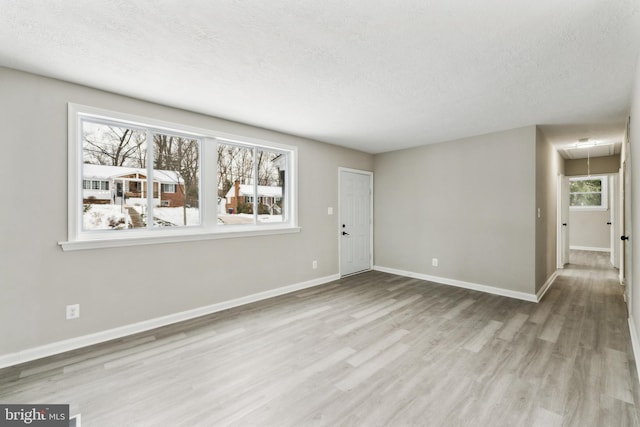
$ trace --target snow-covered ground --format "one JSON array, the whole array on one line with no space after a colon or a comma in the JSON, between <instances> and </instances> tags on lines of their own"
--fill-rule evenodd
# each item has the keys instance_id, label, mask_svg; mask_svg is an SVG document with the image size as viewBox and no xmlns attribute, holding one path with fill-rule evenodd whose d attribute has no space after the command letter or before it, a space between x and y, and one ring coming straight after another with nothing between
<instances>
[{"instance_id":1,"label":"snow-covered ground","mask_svg":"<svg viewBox=\"0 0 640 427\"><path fill-rule=\"evenodd\" d=\"M253 214L218 214L219 224L221 220L223 224L231 225L240 224L253 224ZM258 215L258 223L275 223L282 222L282 215Z\"/></svg>"},{"instance_id":2,"label":"snow-covered ground","mask_svg":"<svg viewBox=\"0 0 640 427\"><path fill-rule=\"evenodd\" d=\"M184 209L181 207L155 207L153 211L154 216L160 220L169 222L175 225L182 226L184 225ZM199 208L186 208L187 225L199 225L200 223Z\"/></svg>"},{"instance_id":3,"label":"snow-covered ground","mask_svg":"<svg viewBox=\"0 0 640 427\"><path fill-rule=\"evenodd\" d=\"M83 222L85 230L115 229L122 229L127 228L131 221L130 217L126 210L121 214L121 206L117 205L110 205L92 204L87 212L83 213ZM184 226L184 211L182 207L154 207L154 217L164 222L179 226ZM224 214L218 216L218 223L231 225L234 224L253 224L253 214L238 214L232 215ZM198 208L186 208L187 226L200 225L200 212ZM258 215L258 223L275 223L282 222L282 215ZM141 206L135 206L134 209L142 214L143 210Z\"/></svg>"},{"instance_id":4,"label":"snow-covered ground","mask_svg":"<svg viewBox=\"0 0 640 427\"><path fill-rule=\"evenodd\" d=\"M113 205L91 204L88 210L83 213L83 229L88 230L115 229L126 229L131 221L126 209L122 214L120 205Z\"/></svg>"}]
</instances>

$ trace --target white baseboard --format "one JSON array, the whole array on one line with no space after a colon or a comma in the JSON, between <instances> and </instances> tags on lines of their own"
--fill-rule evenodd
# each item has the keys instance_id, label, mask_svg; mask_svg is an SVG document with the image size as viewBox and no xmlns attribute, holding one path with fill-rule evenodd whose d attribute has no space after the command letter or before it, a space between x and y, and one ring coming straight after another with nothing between
<instances>
[{"instance_id":1,"label":"white baseboard","mask_svg":"<svg viewBox=\"0 0 640 427\"><path fill-rule=\"evenodd\" d=\"M636 365L636 369L640 377L640 343L636 327L635 328L635 323L631 314L628 319L630 333L633 352Z\"/></svg>"},{"instance_id":2,"label":"white baseboard","mask_svg":"<svg viewBox=\"0 0 640 427\"><path fill-rule=\"evenodd\" d=\"M543 285L541 289L536 293L537 301L541 301L543 297L551 286L553 282L554 282L558 275L558 271L556 269Z\"/></svg>"},{"instance_id":3,"label":"white baseboard","mask_svg":"<svg viewBox=\"0 0 640 427\"><path fill-rule=\"evenodd\" d=\"M581 246L570 246L570 249L573 250L593 251L598 252L606 252L610 253L612 249L608 248L593 247Z\"/></svg>"},{"instance_id":4,"label":"white baseboard","mask_svg":"<svg viewBox=\"0 0 640 427\"><path fill-rule=\"evenodd\" d=\"M534 294L530 294L522 292L516 291L479 284L429 275L380 266L374 266L374 270L402 276L410 277L441 284L454 286L502 296L504 296L531 302L538 302L538 297Z\"/></svg>"},{"instance_id":5,"label":"white baseboard","mask_svg":"<svg viewBox=\"0 0 640 427\"><path fill-rule=\"evenodd\" d=\"M262 292L243 297L169 315L143 321L104 331L69 339L8 354L0 355L0 368L11 366L49 356L119 338L160 327L195 318L239 306L331 282L340 278L339 274L327 276Z\"/></svg>"}]
</instances>

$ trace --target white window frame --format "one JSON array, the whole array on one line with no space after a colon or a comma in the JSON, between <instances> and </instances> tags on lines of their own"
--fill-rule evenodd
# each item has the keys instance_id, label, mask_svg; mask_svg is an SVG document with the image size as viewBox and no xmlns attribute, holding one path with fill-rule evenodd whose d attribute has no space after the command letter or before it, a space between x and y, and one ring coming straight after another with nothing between
<instances>
[{"instance_id":1,"label":"white window frame","mask_svg":"<svg viewBox=\"0 0 640 427\"><path fill-rule=\"evenodd\" d=\"M595 175L593 176L589 176L569 177L570 182L573 181L596 180L601 180L601 204L598 206L574 206L570 205L570 210L575 211L604 211L608 210L608 175ZM571 191L569 195L570 198Z\"/></svg>"},{"instance_id":2,"label":"white window frame","mask_svg":"<svg viewBox=\"0 0 640 427\"><path fill-rule=\"evenodd\" d=\"M297 147L264 140L150 118L72 103L68 103L68 232L67 241L58 242L64 251L112 247L130 246L187 241L192 241L276 234L295 233L301 231L298 225L297 164ZM81 128L82 117L138 128L151 128L155 131L187 136L202 140L200 156L201 160L199 189L201 199L200 204L201 224L197 226L167 227L120 230L82 230L82 198L83 192ZM236 144L279 152L287 155L287 178L285 184L285 221L278 223L258 223L251 225L218 225L217 165L217 143L224 144Z\"/></svg>"}]
</instances>

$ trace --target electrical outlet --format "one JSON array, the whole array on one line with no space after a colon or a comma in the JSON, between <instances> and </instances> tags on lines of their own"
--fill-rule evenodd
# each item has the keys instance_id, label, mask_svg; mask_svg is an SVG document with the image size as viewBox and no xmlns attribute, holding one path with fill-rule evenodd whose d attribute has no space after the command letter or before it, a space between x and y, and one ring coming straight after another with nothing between
<instances>
[{"instance_id":1,"label":"electrical outlet","mask_svg":"<svg viewBox=\"0 0 640 427\"><path fill-rule=\"evenodd\" d=\"M432 258L432 266L437 267L438 265L438 258Z\"/></svg>"},{"instance_id":2,"label":"electrical outlet","mask_svg":"<svg viewBox=\"0 0 640 427\"><path fill-rule=\"evenodd\" d=\"M315 269L319 268L318 267L318 265L317 260L313 260L312 264L312 268Z\"/></svg>"},{"instance_id":3,"label":"electrical outlet","mask_svg":"<svg viewBox=\"0 0 640 427\"><path fill-rule=\"evenodd\" d=\"M67 320L79 318L80 316L80 308L79 304L75 304L73 305L67 305L66 308L66 318Z\"/></svg>"}]
</instances>

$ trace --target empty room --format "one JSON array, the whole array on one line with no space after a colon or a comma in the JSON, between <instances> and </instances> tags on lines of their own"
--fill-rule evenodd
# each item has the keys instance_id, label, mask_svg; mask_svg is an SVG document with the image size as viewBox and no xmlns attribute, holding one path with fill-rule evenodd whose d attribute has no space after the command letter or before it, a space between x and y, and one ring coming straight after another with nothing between
<instances>
[{"instance_id":1,"label":"empty room","mask_svg":"<svg viewBox=\"0 0 640 427\"><path fill-rule=\"evenodd\" d=\"M0 217L0 426L640 426L640 278L640 245L632 230L640 230L639 182L640 148L640 3L636 0L511 2L317 2L0 0L0 105L2 201Z\"/></svg>"}]
</instances>

